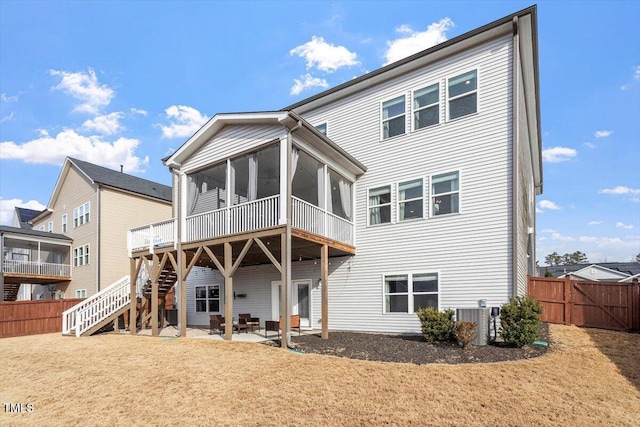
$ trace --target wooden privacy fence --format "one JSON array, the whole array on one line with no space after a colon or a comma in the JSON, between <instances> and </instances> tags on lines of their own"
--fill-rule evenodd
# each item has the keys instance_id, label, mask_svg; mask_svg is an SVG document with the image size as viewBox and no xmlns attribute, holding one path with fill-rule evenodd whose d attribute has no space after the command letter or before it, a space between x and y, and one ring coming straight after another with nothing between
<instances>
[{"instance_id":1,"label":"wooden privacy fence","mask_svg":"<svg viewBox=\"0 0 640 427\"><path fill-rule=\"evenodd\" d=\"M576 281L569 278L562 279L535 277L530 277L528 283L528 294L537 300L543 305L542 321L552 323L590 327L615 330L640 330L640 286L622 282Z\"/></svg>"},{"instance_id":2,"label":"wooden privacy fence","mask_svg":"<svg viewBox=\"0 0 640 427\"><path fill-rule=\"evenodd\" d=\"M19 301L5 302L0 303L0 338L39 334L58 332L62 332L62 312L75 305L84 299L63 299L61 300Z\"/></svg>"}]
</instances>

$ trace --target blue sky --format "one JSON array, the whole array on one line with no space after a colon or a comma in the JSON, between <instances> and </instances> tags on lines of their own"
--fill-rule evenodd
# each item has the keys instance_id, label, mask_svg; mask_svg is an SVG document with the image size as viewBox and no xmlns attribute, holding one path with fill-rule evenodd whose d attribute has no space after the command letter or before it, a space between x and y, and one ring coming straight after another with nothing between
<instances>
[{"instance_id":1,"label":"blue sky","mask_svg":"<svg viewBox=\"0 0 640 427\"><path fill-rule=\"evenodd\" d=\"M66 155L118 169L122 163L130 173L170 185L170 176L160 159L179 147L206 119L219 112L276 110L420 50L476 28L531 5L525 2L56 2L0 1L0 223L8 225L15 205L39 209L46 206ZM584 251L591 262L632 260L640 251L640 23L640 2L542 2L538 4L541 104L544 164L544 194L537 198L538 259L542 266L546 253Z\"/></svg>"}]
</instances>

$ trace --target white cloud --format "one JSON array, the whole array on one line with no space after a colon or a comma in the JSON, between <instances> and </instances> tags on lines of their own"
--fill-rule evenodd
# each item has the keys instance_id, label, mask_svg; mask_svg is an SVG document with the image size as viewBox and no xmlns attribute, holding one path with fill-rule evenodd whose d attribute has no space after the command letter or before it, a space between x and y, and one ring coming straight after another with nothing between
<instances>
[{"instance_id":1,"label":"white cloud","mask_svg":"<svg viewBox=\"0 0 640 427\"><path fill-rule=\"evenodd\" d=\"M566 147L551 147L553 148L543 149L542 154L543 160L547 162L554 163L562 162L570 160L577 155L577 151L574 149Z\"/></svg>"},{"instance_id":2,"label":"white cloud","mask_svg":"<svg viewBox=\"0 0 640 427\"><path fill-rule=\"evenodd\" d=\"M0 95L0 99L1 101L9 103L10 102L15 102L18 100L18 96L7 96L6 93L1 93Z\"/></svg>"},{"instance_id":3,"label":"white cloud","mask_svg":"<svg viewBox=\"0 0 640 427\"><path fill-rule=\"evenodd\" d=\"M546 228L541 231L544 233L555 233L555 230L553 229Z\"/></svg>"},{"instance_id":4,"label":"white cloud","mask_svg":"<svg viewBox=\"0 0 640 427\"><path fill-rule=\"evenodd\" d=\"M10 111L12 112L8 115L1 118L0 119L0 123L2 123L14 120L14 111Z\"/></svg>"},{"instance_id":5,"label":"white cloud","mask_svg":"<svg viewBox=\"0 0 640 427\"><path fill-rule=\"evenodd\" d=\"M629 230L634 228L634 226L630 224L625 224L621 222L617 222L616 225L617 228L629 229Z\"/></svg>"},{"instance_id":6,"label":"white cloud","mask_svg":"<svg viewBox=\"0 0 640 427\"><path fill-rule=\"evenodd\" d=\"M624 186L616 186L615 188L609 189L604 189L599 191L599 193L606 194L624 195L627 194L640 194L640 189L635 189Z\"/></svg>"},{"instance_id":7,"label":"white cloud","mask_svg":"<svg viewBox=\"0 0 640 427\"><path fill-rule=\"evenodd\" d=\"M290 90L290 95L298 95L303 91L315 87L319 87L326 88L329 86L326 80L315 77L308 73L298 79L294 79L294 84Z\"/></svg>"},{"instance_id":8,"label":"white cloud","mask_svg":"<svg viewBox=\"0 0 640 427\"><path fill-rule=\"evenodd\" d=\"M557 205L553 202L548 200L541 200L539 203L540 208L551 210L561 210L562 208Z\"/></svg>"},{"instance_id":9,"label":"white cloud","mask_svg":"<svg viewBox=\"0 0 640 427\"><path fill-rule=\"evenodd\" d=\"M576 240L572 237L568 236L564 236L558 233L553 233L551 237L553 241L554 240L563 241L567 242L570 241L574 241Z\"/></svg>"},{"instance_id":10,"label":"white cloud","mask_svg":"<svg viewBox=\"0 0 640 427\"><path fill-rule=\"evenodd\" d=\"M191 107L182 105L172 105L165 110L166 116L169 121L169 125L160 125L162 132L164 138L187 138L194 134L208 119L207 115L202 114L197 110Z\"/></svg>"},{"instance_id":11,"label":"white cloud","mask_svg":"<svg viewBox=\"0 0 640 427\"><path fill-rule=\"evenodd\" d=\"M537 207L536 207L535 211L537 212L535 213L544 213L544 211Z\"/></svg>"},{"instance_id":12,"label":"white cloud","mask_svg":"<svg viewBox=\"0 0 640 427\"><path fill-rule=\"evenodd\" d=\"M326 42L323 37L318 37L314 35L310 41L302 45L296 47L289 52L290 55L297 55L305 59L307 69L314 67L322 71L331 73L342 67L348 67L360 64L357 60L357 54L349 51L345 46L337 46Z\"/></svg>"},{"instance_id":13,"label":"white cloud","mask_svg":"<svg viewBox=\"0 0 640 427\"><path fill-rule=\"evenodd\" d=\"M103 135L111 135L119 132L124 129L119 120L125 115L121 112L115 112L105 115L100 115L88 120L83 123L82 128L85 130L98 132Z\"/></svg>"},{"instance_id":14,"label":"white cloud","mask_svg":"<svg viewBox=\"0 0 640 427\"><path fill-rule=\"evenodd\" d=\"M145 118L148 114L148 112L146 110L134 108L131 108L130 111L135 114L139 114L145 116Z\"/></svg>"},{"instance_id":15,"label":"white cloud","mask_svg":"<svg viewBox=\"0 0 640 427\"><path fill-rule=\"evenodd\" d=\"M579 237L579 241L585 243L591 243L595 244L598 248L611 248L615 249L630 248L637 248L640 243L640 239L636 236L633 236L630 240L625 240L618 238L587 236Z\"/></svg>"},{"instance_id":16,"label":"white cloud","mask_svg":"<svg viewBox=\"0 0 640 427\"><path fill-rule=\"evenodd\" d=\"M4 199L0 197L0 225L11 225L14 212L16 206L40 211L45 209L46 206L35 200L30 200L25 202L21 199Z\"/></svg>"},{"instance_id":17,"label":"white cloud","mask_svg":"<svg viewBox=\"0 0 640 427\"><path fill-rule=\"evenodd\" d=\"M629 84L625 84L620 86L620 90L625 91L631 88L631 85Z\"/></svg>"},{"instance_id":18,"label":"white cloud","mask_svg":"<svg viewBox=\"0 0 640 427\"><path fill-rule=\"evenodd\" d=\"M143 167L149 164L148 155L142 159L134 154L140 140L121 137L112 142L106 141L99 136L87 136L79 135L75 131L67 129L52 137L47 133L41 131L40 138L21 144L17 144L11 141L5 142L0 142L0 159L16 159L29 163L61 165L67 156L74 157L115 169L119 169L120 165L124 165L124 172L140 172L144 171Z\"/></svg>"},{"instance_id":19,"label":"white cloud","mask_svg":"<svg viewBox=\"0 0 640 427\"><path fill-rule=\"evenodd\" d=\"M601 131L596 131L594 132L594 136L597 138L604 138L609 136L614 132L610 130L599 130Z\"/></svg>"},{"instance_id":20,"label":"white cloud","mask_svg":"<svg viewBox=\"0 0 640 427\"><path fill-rule=\"evenodd\" d=\"M634 68L634 79L639 80L640 80L640 65Z\"/></svg>"},{"instance_id":21,"label":"white cloud","mask_svg":"<svg viewBox=\"0 0 640 427\"><path fill-rule=\"evenodd\" d=\"M402 25L395 31L403 35L402 37L392 41L387 41L387 50L385 54L386 61L385 65L389 64L436 45L447 40L446 32L455 26L452 20L448 18L443 18L438 22L430 24L425 31L415 31L406 25Z\"/></svg>"},{"instance_id":22,"label":"white cloud","mask_svg":"<svg viewBox=\"0 0 640 427\"><path fill-rule=\"evenodd\" d=\"M585 142L584 145L589 148L592 149L596 147L596 145L590 142Z\"/></svg>"},{"instance_id":23,"label":"white cloud","mask_svg":"<svg viewBox=\"0 0 640 427\"><path fill-rule=\"evenodd\" d=\"M61 77L61 82L52 88L52 90L59 90L82 102L74 108L74 112L79 112L93 114L97 114L101 109L109 104L116 93L105 84L99 84L95 71L90 67L87 72L71 72L52 70L49 71L50 75Z\"/></svg>"},{"instance_id":24,"label":"white cloud","mask_svg":"<svg viewBox=\"0 0 640 427\"><path fill-rule=\"evenodd\" d=\"M588 226L600 225L602 222L603 221L596 220L592 220L587 223Z\"/></svg>"}]
</instances>

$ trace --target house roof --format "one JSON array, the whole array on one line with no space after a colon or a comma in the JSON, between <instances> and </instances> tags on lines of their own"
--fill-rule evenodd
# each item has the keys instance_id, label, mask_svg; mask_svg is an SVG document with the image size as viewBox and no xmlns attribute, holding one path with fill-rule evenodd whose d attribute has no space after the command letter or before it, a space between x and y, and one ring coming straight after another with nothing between
<instances>
[{"instance_id":1,"label":"house roof","mask_svg":"<svg viewBox=\"0 0 640 427\"><path fill-rule=\"evenodd\" d=\"M4 234L6 233L20 235L35 237L42 237L50 239L58 240L62 240L72 242L73 239L65 235L54 233L29 229L7 226L0 226L0 234Z\"/></svg>"},{"instance_id":2,"label":"house roof","mask_svg":"<svg viewBox=\"0 0 640 427\"><path fill-rule=\"evenodd\" d=\"M31 225L28 223L35 217L42 212L38 210L28 209L29 208L14 207L20 224L20 228L27 229L31 229Z\"/></svg>"},{"instance_id":3,"label":"house roof","mask_svg":"<svg viewBox=\"0 0 640 427\"><path fill-rule=\"evenodd\" d=\"M546 266L540 267L540 275L544 276L548 270L554 277L559 277L568 274L574 273L589 267L594 266L602 267L606 269L632 276L640 273L640 263L636 262L606 262L602 263L594 263L584 264L568 265Z\"/></svg>"}]
</instances>

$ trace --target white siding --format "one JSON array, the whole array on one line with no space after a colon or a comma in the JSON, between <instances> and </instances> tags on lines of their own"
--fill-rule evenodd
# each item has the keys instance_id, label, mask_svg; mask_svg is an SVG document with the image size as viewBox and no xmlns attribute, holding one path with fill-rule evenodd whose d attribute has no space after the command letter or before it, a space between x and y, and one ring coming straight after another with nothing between
<instances>
[{"instance_id":1,"label":"white siding","mask_svg":"<svg viewBox=\"0 0 640 427\"><path fill-rule=\"evenodd\" d=\"M189 172L202 167L234 156L280 138L285 134L284 127L275 125L227 125L210 140L205 143L196 153L183 163L182 171Z\"/></svg>"}]
</instances>

